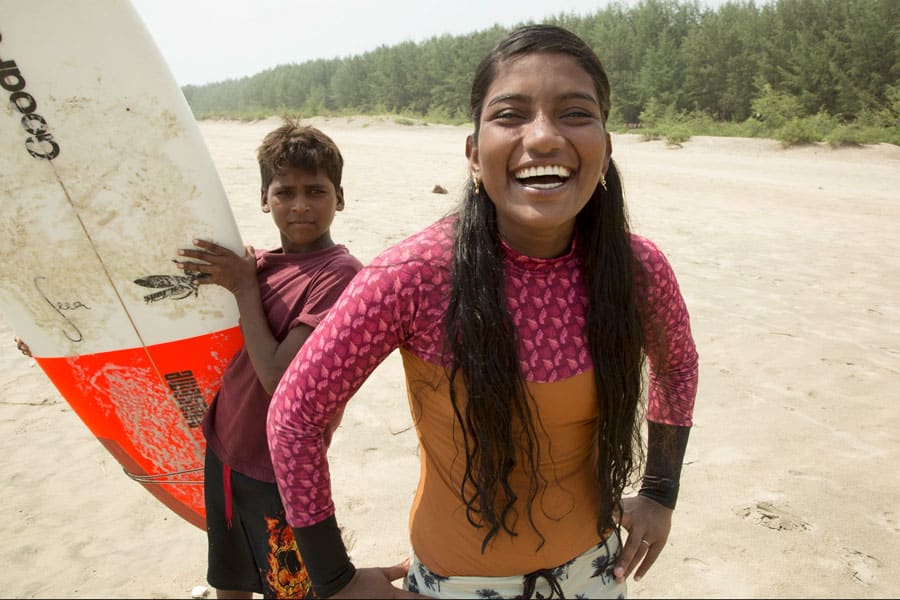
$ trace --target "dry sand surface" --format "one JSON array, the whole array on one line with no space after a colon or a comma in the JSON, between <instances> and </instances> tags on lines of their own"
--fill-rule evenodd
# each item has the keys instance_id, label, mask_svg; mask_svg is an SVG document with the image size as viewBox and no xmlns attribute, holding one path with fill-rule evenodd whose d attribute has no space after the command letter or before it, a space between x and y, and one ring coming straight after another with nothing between
<instances>
[{"instance_id":1,"label":"dry sand surface","mask_svg":"<svg viewBox=\"0 0 900 600\"><path fill-rule=\"evenodd\" d=\"M700 386L678 507L668 547L646 579L629 587L633 597L882 597L900 594L900 291L900 148L886 145L835 150L819 145L788 149L766 140L695 138L678 149L617 134L613 151L623 173L634 229L654 240L671 259L689 308L700 357ZM179 519L124 474L31 361L15 351L11 327L0 320L0 540L0 597L188 597L193 586L205 584L205 535ZM344 151L346 210L335 219L334 236L364 261L452 209L465 179L464 142L468 128L398 124L388 119L314 119ZM354 560L361 565L386 565L402 560L407 549L407 514L419 467L397 355L382 365L351 403L331 450L339 520L345 525ZM277 246L277 231L259 208L255 147L277 120L254 123L205 122L201 125L246 242L258 247ZM449 195L432 194L435 184L447 188Z\"/></svg>"}]
</instances>

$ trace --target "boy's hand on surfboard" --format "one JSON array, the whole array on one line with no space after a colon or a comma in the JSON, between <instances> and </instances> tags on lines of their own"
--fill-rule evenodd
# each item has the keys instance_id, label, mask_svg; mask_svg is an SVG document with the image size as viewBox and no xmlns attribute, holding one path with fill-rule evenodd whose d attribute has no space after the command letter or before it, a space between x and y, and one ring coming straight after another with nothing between
<instances>
[{"instance_id":1,"label":"boy's hand on surfboard","mask_svg":"<svg viewBox=\"0 0 900 600\"><path fill-rule=\"evenodd\" d=\"M31 357L32 355L29 346L20 338L16 336L15 340L17 348L20 352L26 356Z\"/></svg>"},{"instance_id":2,"label":"boy's hand on surfboard","mask_svg":"<svg viewBox=\"0 0 900 600\"><path fill-rule=\"evenodd\" d=\"M622 499L623 512L619 520L622 527L628 531L627 539L614 568L614 576L618 582L623 583L636 567L635 581L640 580L655 562L665 545L670 531L673 510L641 495Z\"/></svg>"},{"instance_id":3,"label":"boy's hand on surfboard","mask_svg":"<svg viewBox=\"0 0 900 600\"><path fill-rule=\"evenodd\" d=\"M196 248L178 250L178 255L182 257L204 261L200 263L185 261L176 261L179 268L195 277L194 283L202 285L211 284L219 285L229 290L236 296L247 291L254 292L258 290L258 284L256 276L256 258L252 246L246 246L244 255L240 256L228 249L211 242L203 240L193 240Z\"/></svg>"}]
</instances>

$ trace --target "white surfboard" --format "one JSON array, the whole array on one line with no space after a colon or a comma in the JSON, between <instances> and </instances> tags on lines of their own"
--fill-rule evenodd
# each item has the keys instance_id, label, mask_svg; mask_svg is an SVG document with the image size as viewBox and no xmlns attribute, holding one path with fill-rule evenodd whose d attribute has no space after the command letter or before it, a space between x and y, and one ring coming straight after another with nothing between
<instances>
[{"instance_id":1,"label":"white surfboard","mask_svg":"<svg viewBox=\"0 0 900 600\"><path fill-rule=\"evenodd\" d=\"M27 342L40 365L88 427L132 475L177 513L203 528L202 473L204 442L199 423L219 384L221 373L241 342L234 297L218 286L196 286L172 263L177 248L189 247L193 238L205 237L240 253L243 245L228 202L202 137L184 97L134 8L127 1L1 1L0 11L0 225L0 309L17 334Z\"/></svg>"}]
</instances>

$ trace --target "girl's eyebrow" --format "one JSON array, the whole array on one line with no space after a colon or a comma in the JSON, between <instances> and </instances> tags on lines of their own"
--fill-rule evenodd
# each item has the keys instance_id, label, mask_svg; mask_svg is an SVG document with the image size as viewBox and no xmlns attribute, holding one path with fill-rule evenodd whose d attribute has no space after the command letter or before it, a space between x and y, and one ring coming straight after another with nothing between
<instances>
[{"instance_id":1,"label":"girl's eyebrow","mask_svg":"<svg viewBox=\"0 0 900 600\"><path fill-rule=\"evenodd\" d=\"M599 102L597 98L590 94L582 92L572 91L574 92L570 92L562 94L557 98L558 100L581 99L591 102L599 106Z\"/></svg>"},{"instance_id":2,"label":"girl's eyebrow","mask_svg":"<svg viewBox=\"0 0 900 600\"><path fill-rule=\"evenodd\" d=\"M509 93L507 94L500 94L494 97L488 102L487 106L492 106L499 103L506 102L526 102L531 99L528 95L522 94ZM580 99L588 101L599 106L599 101L593 95L582 92L573 91L561 94L556 97L557 101L561 100Z\"/></svg>"},{"instance_id":3,"label":"girl's eyebrow","mask_svg":"<svg viewBox=\"0 0 900 600\"><path fill-rule=\"evenodd\" d=\"M527 101L531 98L529 96L522 94L501 94L492 98L488 103L488 107L502 102L513 101Z\"/></svg>"}]
</instances>

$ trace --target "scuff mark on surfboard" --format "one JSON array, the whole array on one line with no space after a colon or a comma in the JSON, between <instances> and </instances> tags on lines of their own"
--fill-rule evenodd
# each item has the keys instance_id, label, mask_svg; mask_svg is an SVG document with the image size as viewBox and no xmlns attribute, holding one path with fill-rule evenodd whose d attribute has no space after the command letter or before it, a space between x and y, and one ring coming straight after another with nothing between
<instances>
[{"instance_id":1,"label":"scuff mark on surfboard","mask_svg":"<svg viewBox=\"0 0 900 600\"><path fill-rule=\"evenodd\" d=\"M155 373L112 367L98 373L92 381L95 388L106 391L110 402L123 426L127 436L141 455L165 472L180 471L196 465L196 457L200 451L199 441L189 433L179 413L166 395L148 390L147 383L157 377ZM153 428L145 427L148 420L161 425ZM152 402L144 402L141 396L150 398ZM104 381L100 384L101 376Z\"/></svg>"}]
</instances>

